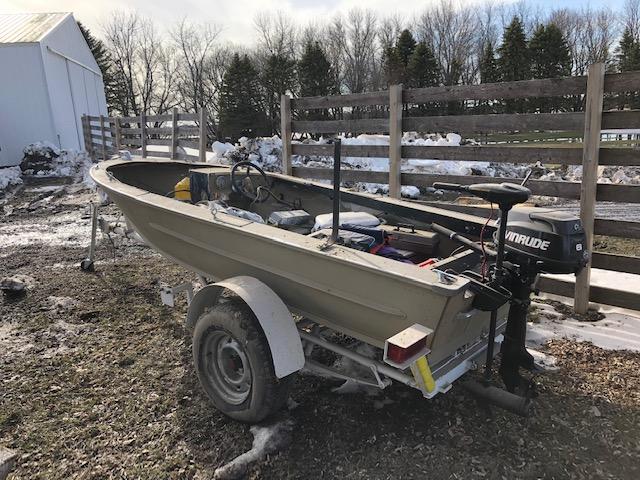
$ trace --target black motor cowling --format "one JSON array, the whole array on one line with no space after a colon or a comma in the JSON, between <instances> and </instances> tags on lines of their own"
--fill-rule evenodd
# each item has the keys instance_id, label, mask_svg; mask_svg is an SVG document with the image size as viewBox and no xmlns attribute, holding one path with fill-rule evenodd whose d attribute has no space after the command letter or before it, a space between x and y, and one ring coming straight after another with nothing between
<instances>
[{"instance_id":1,"label":"black motor cowling","mask_svg":"<svg viewBox=\"0 0 640 480\"><path fill-rule=\"evenodd\" d=\"M523 265L535 266L537 271L549 273L576 273L584 267L589 259L589 253L585 248L585 233L579 218L572 214L556 210L539 208L516 208L509 212L506 231L505 248L508 257L512 262Z\"/></svg>"}]
</instances>

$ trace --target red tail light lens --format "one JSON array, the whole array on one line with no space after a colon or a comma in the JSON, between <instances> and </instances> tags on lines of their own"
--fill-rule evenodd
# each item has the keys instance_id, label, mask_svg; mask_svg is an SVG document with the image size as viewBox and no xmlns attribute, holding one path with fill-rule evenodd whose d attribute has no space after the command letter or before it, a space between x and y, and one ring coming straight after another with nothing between
<instances>
[{"instance_id":1,"label":"red tail light lens","mask_svg":"<svg viewBox=\"0 0 640 480\"><path fill-rule=\"evenodd\" d=\"M420 324L415 324L408 328L387 339L385 343L384 361L390 365L397 368L404 369L421 357L430 352L427 346L427 338L434 331Z\"/></svg>"},{"instance_id":2,"label":"red tail light lens","mask_svg":"<svg viewBox=\"0 0 640 480\"><path fill-rule=\"evenodd\" d=\"M402 364L413 357L417 355L426 345L426 338L424 338L419 341L407 347L403 348L397 345L389 344L387 351L387 358L393 362L398 364Z\"/></svg>"}]
</instances>

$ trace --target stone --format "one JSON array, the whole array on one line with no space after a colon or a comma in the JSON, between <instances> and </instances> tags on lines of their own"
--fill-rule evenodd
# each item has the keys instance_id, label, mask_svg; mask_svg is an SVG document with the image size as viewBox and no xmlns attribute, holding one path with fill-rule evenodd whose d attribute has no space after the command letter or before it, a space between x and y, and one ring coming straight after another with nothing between
<instances>
[{"instance_id":1,"label":"stone","mask_svg":"<svg viewBox=\"0 0 640 480\"><path fill-rule=\"evenodd\" d=\"M17 453L15 451L1 447L0 448L0 480L5 480L10 472L15 466L15 461L17 457Z\"/></svg>"}]
</instances>

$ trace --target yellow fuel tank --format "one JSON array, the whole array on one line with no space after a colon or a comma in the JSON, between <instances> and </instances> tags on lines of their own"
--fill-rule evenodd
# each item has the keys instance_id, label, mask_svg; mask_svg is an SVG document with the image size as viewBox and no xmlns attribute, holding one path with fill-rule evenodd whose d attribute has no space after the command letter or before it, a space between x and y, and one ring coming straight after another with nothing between
<instances>
[{"instance_id":1,"label":"yellow fuel tank","mask_svg":"<svg viewBox=\"0 0 640 480\"><path fill-rule=\"evenodd\" d=\"M191 201L190 182L190 177L185 177L176 184L174 188L174 197L176 200L187 201Z\"/></svg>"}]
</instances>

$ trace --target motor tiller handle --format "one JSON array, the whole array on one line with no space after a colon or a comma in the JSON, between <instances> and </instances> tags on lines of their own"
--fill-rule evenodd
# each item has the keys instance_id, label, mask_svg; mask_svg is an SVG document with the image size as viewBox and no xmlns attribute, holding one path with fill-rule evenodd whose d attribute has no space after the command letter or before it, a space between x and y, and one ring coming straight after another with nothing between
<instances>
[{"instance_id":1,"label":"motor tiller handle","mask_svg":"<svg viewBox=\"0 0 640 480\"><path fill-rule=\"evenodd\" d=\"M468 191L468 186L462 186L464 185L442 182L437 182L433 183L433 188L441 190L456 191L462 191L460 192Z\"/></svg>"},{"instance_id":2,"label":"motor tiller handle","mask_svg":"<svg viewBox=\"0 0 640 480\"><path fill-rule=\"evenodd\" d=\"M502 183L481 183L469 185L464 185L435 182L433 187L438 189L463 192L482 198L492 203L498 204L501 209L506 210L510 209L513 205L526 202L531 195L531 191L527 188L521 185L506 182Z\"/></svg>"}]
</instances>

